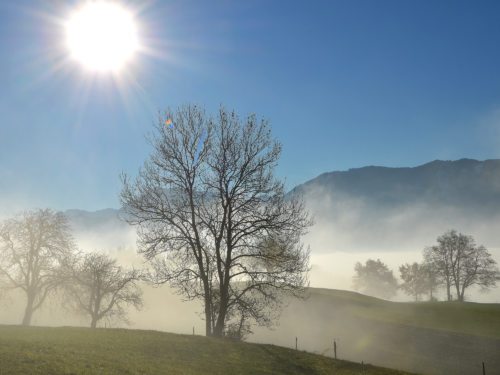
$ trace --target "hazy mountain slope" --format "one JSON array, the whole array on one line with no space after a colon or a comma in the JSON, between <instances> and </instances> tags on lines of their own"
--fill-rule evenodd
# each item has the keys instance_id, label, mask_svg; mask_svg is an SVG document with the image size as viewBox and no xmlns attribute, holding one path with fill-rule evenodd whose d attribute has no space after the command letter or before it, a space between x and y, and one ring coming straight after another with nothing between
<instances>
[{"instance_id":1,"label":"hazy mountain slope","mask_svg":"<svg viewBox=\"0 0 500 375\"><path fill-rule=\"evenodd\" d=\"M378 206L388 206L407 205L417 203L423 203L445 205L488 212L497 211L500 207L500 160L492 160L480 161L469 159L462 159L457 161L442 161L438 160L413 168L392 168L371 166L343 171L325 173L293 189L293 191L300 191L306 193L319 188L325 193L350 196L365 200Z\"/></svg>"},{"instance_id":2,"label":"hazy mountain slope","mask_svg":"<svg viewBox=\"0 0 500 375\"><path fill-rule=\"evenodd\" d=\"M325 173L292 189L289 194L300 193L305 194L307 200L331 200L340 202L348 200L357 200L368 206L388 210L417 205L429 205L457 209L475 216L481 215L485 217L500 212L500 159L480 161L469 159L463 159L455 161L443 161L437 160L414 168L393 168L374 166ZM67 210L65 213L78 230L121 228L128 227L119 217L122 211L109 208L93 212L75 209Z\"/></svg>"},{"instance_id":3,"label":"hazy mountain slope","mask_svg":"<svg viewBox=\"0 0 500 375\"><path fill-rule=\"evenodd\" d=\"M500 237L497 233L500 222L500 160L479 161L467 159L455 161L435 161L413 168L366 167L340 172L325 173L295 188L290 193L302 193L317 222L308 239L316 252L346 251L351 252L395 251L418 251L435 242L436 237L451 228L473 235L477 241L491 248L500 248Z\"/></svg>"},{"instance_id":4,"label":"hazy mountain slope","mask_svg":"<svg viewBox=\"0 0 500 375\"><path fill-rule=\"evenodd\" d=\"M325 173L294 188L289 194L299 193L303 194L310 210L317 222L313 230L314 243L320 241L331 250L345 250L376 249L420 247L433 242L438 233L452 227L476 235L478 241L490 246L500 247L500 236L495 235L500 221L500 160L479 161L468 159L462 159L457 161L434 161L414 168L392 168L371 166L343 171ZM105 209L100 211L66 210L73 227L81 238L96 232L103 233L109 239L118 233L128 232L126 239L130 240L133 229L119 219L121 210ZM116 246L122 246L126 242L122 238ZM324 231L330 233L323 242Z\"/></svg>"}]
</instances>

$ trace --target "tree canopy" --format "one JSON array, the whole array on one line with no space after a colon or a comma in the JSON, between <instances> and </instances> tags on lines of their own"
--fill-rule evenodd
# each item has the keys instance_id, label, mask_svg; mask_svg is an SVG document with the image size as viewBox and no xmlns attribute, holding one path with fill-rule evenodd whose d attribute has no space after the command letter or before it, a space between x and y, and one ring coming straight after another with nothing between
<instances>
[{"instance_id":1,"label":"tree canopy","mask_svg":"<svg viewBox=\"0 0 500 375\"><path fill-rule=\"evenodd\" d=\"M358 261L355 266L355 275L353 278L353 285L355 289L369 295L389 299L396 294L398 286L397 281L393 274L393 271L388 268L388 266L379 259L375 260L369 258L364 265Z\"/></svg>"}]
</instances>

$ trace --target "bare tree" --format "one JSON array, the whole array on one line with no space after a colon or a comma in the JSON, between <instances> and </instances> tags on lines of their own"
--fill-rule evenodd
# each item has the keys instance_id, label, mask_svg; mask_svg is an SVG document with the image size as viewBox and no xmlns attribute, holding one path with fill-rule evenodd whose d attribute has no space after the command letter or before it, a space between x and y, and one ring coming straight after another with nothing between
<instances>
[{"instance_id":1,"label":"bare tree","mask_svg":"<svg viewBox=\"0 0 500 375\"><path fill-rule=\"evenodd\" d=\"M241 312L259 324L270 324L265 306L279 305L280 295L287 292L298 293L307 284L308 252L301 246L300 239L311 222L299 197L285 197L283 183L274 177L274 170L282 148L271 136L268 124L251 115L242 122L234 112L229 113L222 107L216 117L209 117L198 106L185 106L174 113L168 112L162 117L151 140L154 151L134 182L124 175L121 198L129 222L139 226L139 249L153 265L155 283L168 282L189 299L198 298L204 302L207 335L223 336L228 322ZM264 239L272 240L278 251L268 251ZM166 117L173 120L173 129L162 126Z\"/></svg>"},{"instance_id":2,"label":"bare tree","mask_svg":"<svg viewBox=\"0 0 500 375\"><path fill-rule=\"evenodd\" d=\"M74 246L67 221L63 214L47 209L42 209L26 212L15 218L4 221L0 227L0 272L8 282L9 287L13 289L20 289L26 294L27 302L22 322L23 325L30 325L33 313L40 308L48 296L58 288L64 280L63 275L63 269L73 254Z\"/></svg>"},{"instance_id":3,"label":"bare tree","mask_svg":"<svg viewBox=\"0 0 500 375\"><path fill-rule=\"evenodd\" d=\"M111 320L121 320L127 322L126 315L126 306L132 306L138 309L142 307L142 293L137 284L141 276L139 270L125 270L118 266L115 260L104 254L94 252L84 255L82 259L74 264L71 270L71 281L67 283L65 288L76 311L89 316L91 328L96 328L98 322L104 319Z\"/></svg>"},{"instance_id":4,"label":"bare tree","mask_svg":"<svg viewBox=\"0 0 500 375\"><path fill-rule=\"evenodd\" d=\"M464 301L465 290L473 285L477 285L485 289L495 286L499 275L499 271L495 261L485 247L476 245L474 238L452 230L437 238L438 245L433 246L425 249L424 254L427 263L433 266L437 271L447 289L447 296L448 300L452 299L451 292L451 288L455 287L456 294L458 301Z\"/></svg>"},{"instance_id":5,"label":"bare tree","mask_svg":"<svg viewBox=\"0 0 500 375\"><path fill-rule=\"evenodd\" d=\"M388 266L379 259L375 260L369 258L364 265L358 261L355 266L355 275L353 278L353 285L355 289L367 294L387 299L389 299L395 295L398 287L397 281L393 274L393 271L388 268Z\"/></svg>"}]
</instances>

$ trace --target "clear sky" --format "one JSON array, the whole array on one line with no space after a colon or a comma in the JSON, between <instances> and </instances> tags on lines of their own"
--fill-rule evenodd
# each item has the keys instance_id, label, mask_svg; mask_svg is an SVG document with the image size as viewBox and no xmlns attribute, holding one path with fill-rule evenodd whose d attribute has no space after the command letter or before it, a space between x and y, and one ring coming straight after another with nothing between
<instances>
[{"instance_id":1,"label":"clear sky","mask_svg":"<svg viewBox=\"0 0 500 375\"><path fill-rule=\"evenodd\" d=\"M60 24L78 1L46 0L0 1L0 213L21 208L39 207L96 209L118 206L119 172L135 174L150 150L143 136L151 129L158 110L190 102L204 105L208 111L216 111L221 102L243 115L253 112L270 120L274 134L284 145L278 172L290 188L323 172L367 165L414 166L436 159L456 159L464 157L483 159L500 158L500 1L361 1L355 0L333 1L233 1L129 1L129 6L134 10L143 49L121 75L92 74L64 56L64 32Z\"/></svg>"}]
</instances>

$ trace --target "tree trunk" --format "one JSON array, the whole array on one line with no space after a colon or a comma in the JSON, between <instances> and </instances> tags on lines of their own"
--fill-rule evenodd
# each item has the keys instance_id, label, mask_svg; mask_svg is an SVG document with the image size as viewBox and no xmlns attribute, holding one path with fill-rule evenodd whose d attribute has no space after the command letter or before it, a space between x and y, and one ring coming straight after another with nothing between
<instances>
[{"instance_id":1,"label":"tree trunk","mask_svg":"<svg viewBox=\"0 0 500 375\"><path fill-rule=\"evenodd\" d=\"M222 315L220 314L219 314L215 327L214 326L213 336L218 337L223 337L224 325L222 322L222 318L221 320Z\"/></svg>"},{"instance_id":2,"label":"tree trunk","mask_svg":"<svg viewBox=\"0 0 500 375\"><path fill-rule=\"evenodd\" d=\"M463 302L463 296L460 292L460 288L457 282L456 285L457 299L459 302Z\"/></svg>"},{"instance_id":3,"label":"tree trunk","mask_svg":"<svg viewBox=\"0 0 500 375\"><path fill-rule=\"evenodd\" d=\"M451 293L450 288L451 290L451 286L449 281L447 281L447 286L446 284L447 290L447 300L450 301L452 300Z\"/></svg>"},{"instance_id":4,"label":"tree trunk","mask_svg":"<svg viewBox=\"0 0 500 375\"><path fill-rule=\"evenodd\" d=\"M206 336L211 336L212 334L212 321L211 302L209 297L206 293L205 296L205 311L206 331Z\"/></svg>"},{"instance_id":5,"label":"tree trunk","mask_svg":"<svg viewBox=\"0 0 500 375\"><path fill-rule=\"evenodd\" d=\"M96 315L93 315L91 321L90 327L94 329L97 325L98 319Z\"/></svg>"},{"instance_id":6,"label":"tree trunk","mask_svg":"<svg viewBox=\"0 0 500 375\"><path fill-rule=\"evenodd\" d=\"M221 296L218 316L217 317L217 321L215 325L213 335L217 337L222 337L224 332L226 316L227 312L228 299L227 295L228 293L226 288L224 288L221 292Z\"/></svg>"},{"instance_id":7,"label":"tree trunk","mask_svg":"<svg viewBox=\"0 0 500 375\"><path fill-rule=\"evenodd\" d=\"M459 293L460 297L459 298L460 302L464 302L465 286L465 284L463 284L462 287L460 294Z\"/></svg>"},{"instance_id":8,"label":"tree trunk","mask_svg":"<svg viewBox=\"0 0 500 375\"><path fill-rule=\"evenodd\" d=\"M25 310L24 316L22 321L22 325L25 326L30 326L33 313L34 296L28 294L28 298L27 303Z\"/></svg>"}]
</instances>

